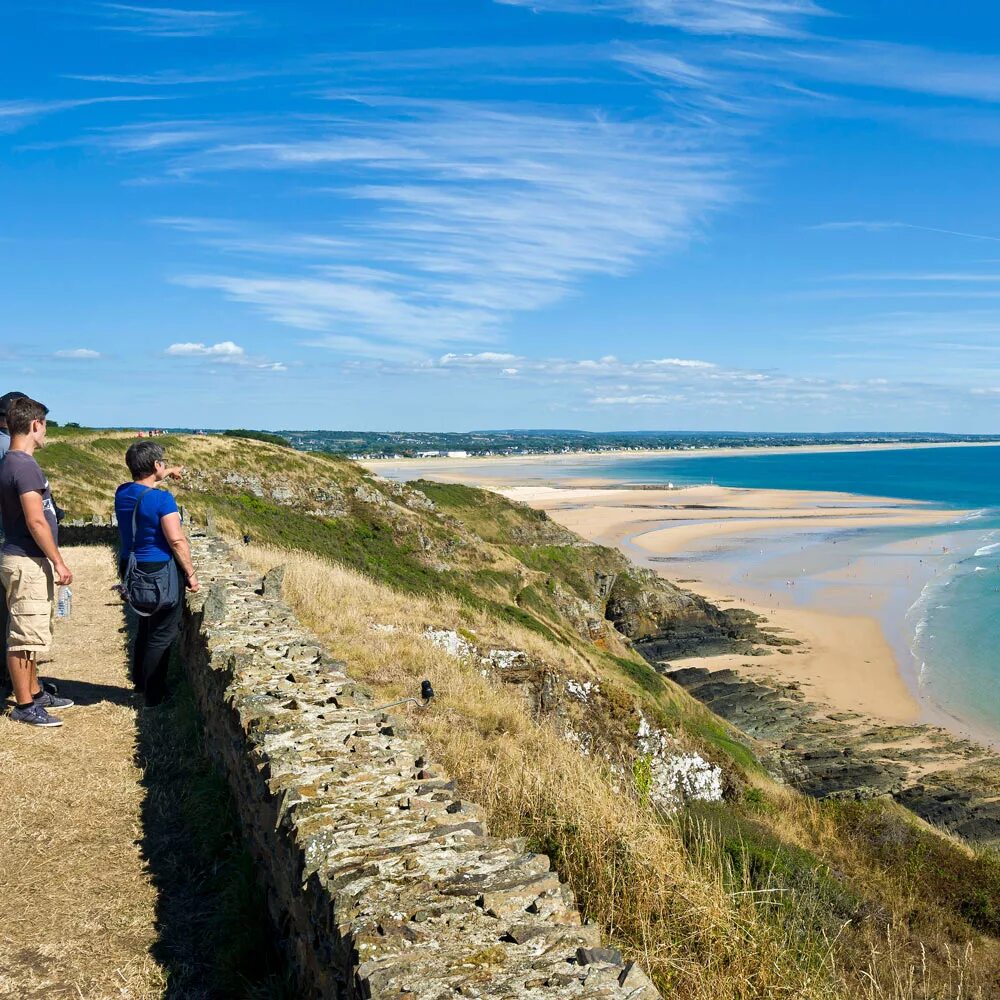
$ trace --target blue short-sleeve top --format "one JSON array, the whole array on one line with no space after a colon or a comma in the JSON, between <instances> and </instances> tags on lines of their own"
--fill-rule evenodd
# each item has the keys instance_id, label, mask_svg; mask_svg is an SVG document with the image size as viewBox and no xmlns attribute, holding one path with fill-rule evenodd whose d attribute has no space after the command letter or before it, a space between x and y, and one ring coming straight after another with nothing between
<instances>
[{"instance_id":1,"label":"blue short-sleeve top","mask_svg":"<svg viewBox=\"0 0 1000 1000\"><path fill-rule=\"evenodd\" d=\"M161 527L161 517L179 512L175 497L168 490L153 489L146 492L147 488L134 482L121 484L115 495L115 506L121 543L121 558L127 558L132 547L132 520L137 500L142 497L136 524L136 539L135 550L136 560L140 562L169 561L172 557L172 552Z\"/></svg>"}]
</instances>

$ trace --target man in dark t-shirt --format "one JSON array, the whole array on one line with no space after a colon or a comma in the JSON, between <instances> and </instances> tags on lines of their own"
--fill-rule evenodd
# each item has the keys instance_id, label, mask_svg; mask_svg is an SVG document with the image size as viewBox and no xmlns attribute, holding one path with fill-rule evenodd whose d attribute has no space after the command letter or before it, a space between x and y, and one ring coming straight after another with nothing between
<instances>
[{"instance_id":1,"label":"man in dark t-shirt","mask_svg":"<svg viewBox=\"0 0 1000 1000\"><path fill-rule=\"evenodd\" d=\"M7 662L16 704L10 719L38 727L60 726L62 721L48 714L47 708L71 708L72 701L58 698L42 689L37 676L37 655L48 651L52 643L51 610L55 584L69 585L73 578L58 549L58 521L47 479L34 458L34 452L45 444L47 407L26 397L12 402L6 416L11 435L11 447L0 466L0 511L5 525L5 539L0 558L0 582L6 595L9 616Z\"/></svg>"},{"instance_id":2,"label":"man in dark t-shirt","mask_svg":"<svg viewBox=\"0 0 1000 1000\"><path fill-rule=\"evenodd\" d=\"M45 552L32 535L21 499L25 493L35 492L41 495L41 507L46 522L50 530L54 544L58 545L58 526L55 507L48 480L33 456L23 451L11 449L0 467L0 517L4 526L3 554L39 558L45 557Z\"/></svg>"}]
</instances>

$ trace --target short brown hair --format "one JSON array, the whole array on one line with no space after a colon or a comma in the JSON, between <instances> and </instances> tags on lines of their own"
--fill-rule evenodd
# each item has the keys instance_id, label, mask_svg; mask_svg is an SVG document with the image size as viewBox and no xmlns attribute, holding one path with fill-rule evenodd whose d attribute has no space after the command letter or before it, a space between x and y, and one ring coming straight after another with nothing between
<instances>
[{"instance_id":1,"label":"short brown hair","mask_svg":"<svg viewBox=\"0 0 1000 1000\"><path fill-rule=\"evenodd\" d=\"M21 397L10 403L7 413L7 420L8 430L11 435L24 435L30 433L32 423L37 420L44 420L49 411L45 405L28 397Z\"/></svg>"},{"instance_id":2,"label":"short brown hair","mask_svg":"<svg viewBox=\"0 0 1000 1000\"><path fill-rule=\"evenodd\" d=\"M152 441L146 440L141 440L133 443L126 452L125 461L134 480L143 478L154 473L156 462L164 460L164 450L162 446Z\"/></svg>"}]
</instances>

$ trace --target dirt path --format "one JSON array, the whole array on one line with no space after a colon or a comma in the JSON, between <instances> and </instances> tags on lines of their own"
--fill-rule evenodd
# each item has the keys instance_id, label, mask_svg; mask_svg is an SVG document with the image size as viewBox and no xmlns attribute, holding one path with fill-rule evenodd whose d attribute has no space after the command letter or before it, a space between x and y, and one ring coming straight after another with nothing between
<instances>
[{"instance_id":1,"label":"dirt path","mask_svg":"<svg viewBox=\"0 0 1000 1000\"><path fill-rule=\"evenodd\" d=\"M115 580L112 554L107 548L83 547L66 550L67 560L76 574L72 619L58 626L53 661L41 671L59 681L61 693L76 700L78 706L60 713L65 723L61 729L37 730L0 719L0 950L0 997L141 1000L164 996L166 976L149 951L159 935L155 926L157 895L139 847L145 791L135 759L137 717L127 678L121 608L109 590Z\"/></svg>"}]
</instances>

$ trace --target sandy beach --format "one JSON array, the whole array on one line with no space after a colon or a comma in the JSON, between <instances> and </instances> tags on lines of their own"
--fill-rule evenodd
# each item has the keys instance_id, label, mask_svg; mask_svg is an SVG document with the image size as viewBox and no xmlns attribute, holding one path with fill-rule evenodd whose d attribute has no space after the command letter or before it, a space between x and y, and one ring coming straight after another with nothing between
<instances>
[{"instance_id":1,"label":"sandy beach","mask_svg":"<svg viewBox=\"0 0 1000 1000\"><path fill-rule=\"evenodd\" d=\"M854 552L844 548L844 569L817 561L815 551L801 557L816 536L867 528L940 526L943 532L961 514L933 509L919 503L840 494L699 487L677 490L565 488L509 486L499 491L511 498L547 511L553 519L592 541L622 549L628 556L724 607L740 605L762 614L770 625L803 642L789 654L775 651L762 657L731 656L676 661L677 666L731 667L754 676L798 681L807 697L838 711L855 711L893 723L912 723L930 718L916 697L915 674L899 661L909 655L900 635L887 635L886 612L904 613L908 595L917 593L932 568L935 543L909 547L910 558L896 558L880 575L860 566ZM806 567L790 569L788 562L807 562Z\"/></svg>"},{"instance_id":2,"label":"sandy beach","mask_svg":"<svg viewBox=\"0 0 1000 1000\"><path fill-rule=\"evenodd\" d=\"M892 724L934 723L965 735L975 735L919 696L916 665L910 651L905 616L926 582L939 570L950 546L949 529L965 514L912 501L838 493L697 486L672 489L614 484L602 476L599 462L584 476L549 475L563 455L505 459L451 459L369 464L375 472L478 484L545 511L559 523L593 542L617 547L635 561L724 607L745 607L765 617L768 626L798 640L802 645L753 657L738 655L673 661L674 666L730 667L753 677L797 682L807 698L834 713L853 712ZM872 529L879 529L879 551L868 551ZM900 541L885 541L898 528ZM566 456L564 461L578 463L581 456Z\"/></svg>"}]
</instances>

